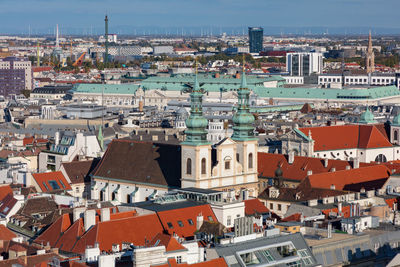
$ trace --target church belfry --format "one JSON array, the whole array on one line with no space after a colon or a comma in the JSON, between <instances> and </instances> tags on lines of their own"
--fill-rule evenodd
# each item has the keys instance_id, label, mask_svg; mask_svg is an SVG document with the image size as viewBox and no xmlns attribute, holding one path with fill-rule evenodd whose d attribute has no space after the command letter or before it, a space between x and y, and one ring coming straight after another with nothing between
<instances>
[{"instance_id":1,"label":"church belfry","mask_svg":"<svg viewBox=\"0 0 400 267\"><path fill-rule=\"evenodd\" d=\"M372 44L371 31L369 33L368 45L366 59L366 70L368 74L371 73L373 73L375 70L375 61L373 48Z\"/></svg>"},{"instance_id":2,"label":"church belfry","mask_svg":"<svg viewBox=\"0 0 400 267\"><path fill-rule=\"evenodd\" d=\"M232 136L232 140L239 141L255 140L254 132L254 128L253 124L255 120L253 114L250 113L249 108L249 100L250 90L247 86L247 83L245 74L244 65L241 79L241 83L240 87L237 91L238 97L237 111L233 117L233 122L234 124L233 129L234 131Z\"/></svg>"},{"instance_id":3,"label":"church belfry","mask_svg":"<svg viewBox=\"0 0 400 267\"><path fill-rule=\"evenodd\" d=\"M191 106L190 115L186 120L186 128L185 133L186 137L184 142L181 143L182 151L182 162L181 166L182 174L182 188L193 187L203 187L199 181L208 179L211 173L211 145L207 140L207 133L206 128L208 124L208 120L203 116L202 105L202 101L204 90L199 86L197 71L197 63L196 65L196 72L193 86L185 92L190 92L190 102Z\"/></svg>"}]
</instances>

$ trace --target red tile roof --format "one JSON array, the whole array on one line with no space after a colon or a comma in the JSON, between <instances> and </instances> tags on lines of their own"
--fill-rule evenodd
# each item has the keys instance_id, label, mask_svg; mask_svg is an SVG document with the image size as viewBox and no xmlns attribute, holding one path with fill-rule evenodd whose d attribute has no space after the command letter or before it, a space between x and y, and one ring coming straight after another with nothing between
<instances>
[{"instance_id":1,"label":"red tile roof","mask_svg":"<svg viewBox=\"0 0 400 267\"><path fill-rule=\"evenodd\" d=\"M56 245L61 233L65 232L71 225L72 221L69 214L64 214L61 216L43 232L40 236L35 239L35 243L46 245L48 242L51 247L57 247Z\"/></svg>"},{"instance_id":2,"label":"red tile roof","mask_svg":"<svg viewBox=\"0 0 400 267\"><path fill-rule=\"evenodd\" d=\"M148 246L150 247L157 246L165 246L167 252L185 250L187 250L184 246L179 243L173 236L162 233L158 233L153 239Z\"/></svg>"},{"instance_id":3,"label":"red tile roof","mask_svg":"<svg viewBox=\"0 0 400 267\"><path fill-rule=\"evenodd\" d=\"M8 194L12 194L13 192L10 186L11 185L0 185L0 201L2 201Z\"/></svg>"},{"instance_id":4,"label":"red tile roof","mask_svg":"<svg viewBox=\"0 0 400 267\"><path fill-rule=\"evenodd\" d=\"M311 187L316 188L321 188L330 189L333 184L336 190L342 190L359 191L362 187L366 190L375 189L381 188L381 187L386 181L391 174L390 170L386 166L382 165L373 166L355 169L331 172L311 175L305 180L309 180Z\"/></svg>"},{"instance_id":5,"label":"red tile roof","mask_svg":"<svg viewBox=\"0 0 400 267\"><path fill-rule=\"evenodd\" d=\"M17 235L13 232L3 225L0 224L0 240L10 240L15 237L17 237Z\"/></svg>"},{"instance_id":6,"label":"red tile roof","mask_svg":"<svg viewBox=\"0 0 400 267\"><path fill-rule=\"evenodd\" d=\"M193 236L196 230L197 220L197 215L202 215L205 222L206 221L212 221L217 222L215 215L209 204L205 204L197 206L178 209L164 211L158 212L159 218L166 232L167 232L171 235L175 233L179 236L183 238L189 237ZM190 219L194 223L192 224L188 223ZM172 226L172 228L168 226L169 222ZM180 221L183 226L178 225Z\"/></svg>"},{"instance_id":7,"label":"red tile roof","mask_svg":"<svg viewBox=\"0 0 400 267\"><path fill-rule=\"evenodd\" d=\"M249 199L251 200L246 200L244 201L245 205L245 215L250 216L256 214L261 214L268 213L269 211L269 209L265 207L265 205L258 199Z\"/></svg>"},{"instance_id":8,"label":"red tile roof","mask_svg":"<svg viewBox=\"0 0 400 267\"><path fill-rule=\"evenodd\" d=\"M98 242L101 251L107 251L111 250L113 244L119 244L121 248L123 242L127 242L132 243L137 246L144 246L148 242L153 239L154 236L163 231L161 224L156 214L152 214L150 215L138 216L127 218L104 222L100 222L86 232L77 242L72 251L73 252L82 254L85 250L86 246L90 245L94 246L95 242ZM131 229L128 232L127 229Z\"/></svg>"},{"instance_id":9,"label":"red tile roof","mask_svg":"<svg viewBox=\"0 0 400 267\"><path fill-rule=\"evenodd\" d=\"M293 214L281 220L283 222L293 222L291 221L300 222L301 220L301 213L296 213L294 214Z\"/></svg>"},{"instance_id":10,"label":"red tile roof","mask_svg":"<svg viewBox=\"0 0 400 267\"><path fill-rule=\"evenodd\" d=\"M349 125L331 126L313 127L299 128L305 135L309 136L309 132L311 132L312 138L315 142L314 145L314 152L340 149L363 148L371 148L392 147L392 145L389 141L386 133L382 124L375 125Z\"/></svg>"},{"instance_id":11,"label":"red tile roof","mask_svg":"<svg viewBox=\"0 0 400 267\"><path fill-rule=\"evenodd\" d=\"M62 190L72 190L72 189L68 182L65 178L61 171L55 171L57 172L36 173L32 174L33 177L36 182L40 188L42 192L49 192L61 189ZM53 185L58 186L58 188L54 188ZM55 184L52 182L51 181L55 181Z\"/></svg>"},{"instance_id":12,"label":"red tile roof","mask_svg":"<svg viewBox=\"0 0 400 267\"><path fill-rule=\"evenodd\" d=\"M279 165L282 171L282 177L295 180L302 180L307 177L307 173L311 170L313 174L328 172L333 168L337 170L344 170L348 167L352 167L351 163L347 161L337 160L327 160L328 164L325 168L325 160L323 159L311 157L295 156L293 164L289 164L287 156L280 154L275 154L258 152L258 172L259 176L266 177L275 177L275 172Z\"/></svg>"}]
</instances>

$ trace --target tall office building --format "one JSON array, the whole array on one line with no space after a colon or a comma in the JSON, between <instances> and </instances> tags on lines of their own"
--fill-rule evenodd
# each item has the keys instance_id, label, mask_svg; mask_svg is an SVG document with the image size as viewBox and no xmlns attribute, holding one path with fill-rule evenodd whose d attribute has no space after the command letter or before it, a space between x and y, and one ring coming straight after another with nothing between
<instances>
[{"instance_id":1,"label":"tall office building","mask_svg":"<svg viewBox=\"0 0 400 267\"><path fill-rule=\"evenodd\" d=\"M318 74L322 73L323 67L322 53L312 52L303 52L299 53L287 53L286 58L286 69L290 76L308 76L314 73Z\"/></svg>"},{"instance_id":2,"label":"tall office building","mask_svg":"<svg viewBox=\"0 0 400 267\"><path fill-rule=\"evenodd\" d=\"M32 90L33 84L33 78L31 65L31 61L23 58L12 57L8 57L0 60L0 95L5 96L12 94L20 94L24 90Z\"/></svg>"},{"instance_id":3,"label":"tall office building","mask_svg":"<svg viewBox=\"0 0 400 267\"><path fill-rule=\"evenodd\" d=\"M250 27L248 28L249 38L249 47L250 53L259 53L263 48L263 28L259 27Z\"/></svg>"}]
</instances>

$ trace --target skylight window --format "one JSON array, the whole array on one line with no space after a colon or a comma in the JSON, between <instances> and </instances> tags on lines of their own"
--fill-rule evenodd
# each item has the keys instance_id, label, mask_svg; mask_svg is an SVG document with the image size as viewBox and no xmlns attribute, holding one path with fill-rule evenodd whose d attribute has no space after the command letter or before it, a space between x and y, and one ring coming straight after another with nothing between
<instances>
[{"instance_id":1,"label":"skylight window","mask_svg":"<svg viewBox=\"0 0 400 267\"><path fill-rule=\"evenodd\" d=\"M178 225L181 227L185 226L184 225L182 221L178 221Z\"/></svg>"},{"instance_id":2,"label":"skylight window","mask_svg":"<svg viewBox=\"0 0 400 267\"><path fill-rule=\"evenodd\" d=\"M188 219L188 223L191 225L195 225L194 224L192 219Z\"/></svg>"},{"instance_id":3,"label":"skylight window","mask_svg":"<svg viewBox=\"0 0 400 267\"><path fill-rule=\"evenodd\" d=\"M171 229L173 229L173 226L171 222L167 222L168 227Z\"/></svg>"},{"instance_id":4,"label":"skylight window","mask_svg":"<svg viewBox=\"0 0 400 267\"><path fill-rule=\"evenodd\" d=\"M55 180L52 180L48 181L49 184L53 189L54 190L60 189L60 187Z\"/></svg>"}]
</instances>

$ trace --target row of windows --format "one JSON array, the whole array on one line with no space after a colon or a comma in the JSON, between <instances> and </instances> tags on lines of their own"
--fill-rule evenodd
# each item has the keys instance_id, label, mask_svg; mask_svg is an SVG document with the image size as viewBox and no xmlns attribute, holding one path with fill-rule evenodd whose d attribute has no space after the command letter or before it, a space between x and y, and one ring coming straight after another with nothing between
<instances>
[{"instance_id":1,"label":"row of windows","mask_svg":"<svg viewBox=\"0 0 400 267\"><path fill-rule=\"evenodd\" d=\"M192 173L192 162L191 158L188 158L186 164L186 174L191 175ZM201 163L201 174L206 174L207 170L206 165L206 158L202 158ZM251 169L253 168L253 154L251 153L249 153L248 158L248 168ZM225 160L225 169L228 170L230 169L230 160ZM239 161L239 154L237 154L237 161Z\"/></svg>"}]
</instances>

